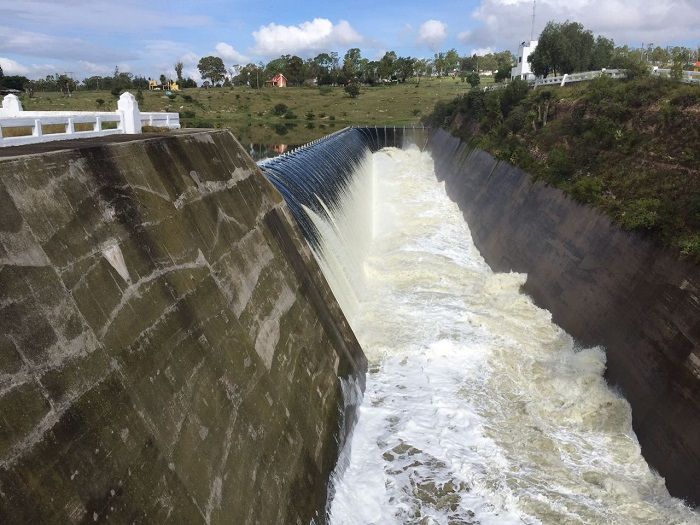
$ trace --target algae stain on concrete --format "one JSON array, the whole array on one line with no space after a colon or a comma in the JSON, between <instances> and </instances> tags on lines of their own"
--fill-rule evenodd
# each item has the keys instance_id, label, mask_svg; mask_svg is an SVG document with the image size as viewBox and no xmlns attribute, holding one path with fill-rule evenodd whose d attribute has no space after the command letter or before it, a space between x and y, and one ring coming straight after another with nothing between
<instances>
[{"instance_id":1,"label":"algae stain on concrete","mask_svg":"<svg viewBox=\"0 0 700 525\"><path fill-rule=\"evenodd\" d=\"M325 507L327 483L343 436L341 377L362 379L367 362L282 200L228 132L192 132L160 137L94 140L36 155L0 157L0 464L0 523L73 523L83 520L202 523L307 523Z\"/></svg>"}]
</instances>

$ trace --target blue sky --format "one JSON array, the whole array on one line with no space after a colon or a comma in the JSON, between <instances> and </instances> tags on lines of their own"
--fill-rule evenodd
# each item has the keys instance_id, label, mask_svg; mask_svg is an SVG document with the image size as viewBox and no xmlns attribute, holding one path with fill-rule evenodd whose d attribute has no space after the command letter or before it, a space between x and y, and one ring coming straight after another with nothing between
<instances>
[{"instance_id":1,"label":"blue sky","mask_svg":"<svg viewBox=\"0 0 700 525\"><path fill-rule=\"evenodd\" d=\"M404 56L429 57L436 51L455 47L461 54L507 49L515 50L519 42L529 37L532 0L409 0L405 1L349 0L340 2L313 0L303 2L235 0L147 1L125 0L0 0L0 63L7 74L23 74L33 78L52 73L70 72L77 78L98 74L110 74L117 64L121 70L149 76L172 73L172 64L181 59L185 64L185 73L197 78L196 63L199 57L212 54L221 56L228 66L253 61L266 61L286 52L309 58L321 51L338 51L342 55L350 47L361 47L364 56L374 59L391 49ZM535 32L549 20L576 20L597 33L613 38L616 42L638 46L644 43L698 45L700 38L700 0L538 0Z\"/></svg>"}]
</instances>

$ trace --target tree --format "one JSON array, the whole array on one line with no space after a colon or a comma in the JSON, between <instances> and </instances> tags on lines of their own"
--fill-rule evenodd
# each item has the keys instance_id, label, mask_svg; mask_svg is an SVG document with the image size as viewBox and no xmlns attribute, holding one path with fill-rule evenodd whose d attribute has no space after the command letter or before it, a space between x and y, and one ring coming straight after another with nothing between
<instances>
[{"instance_id":1,"label":"tree","mask_svg":"<svg viewBox=\"0 0 700 525\"><path fill-rule=\"evenodd\" d=\"M400 81L404 82L408 79L414 76L415 70L416 59L409 57L401 57L396 60L396 73Z\"/></svg>"},{"instance_id":2,"label":"tree","mask_svg":"<svg viewBox=\"0 0 700 525\"><path fill-rule=\"evenodd\" d=\"M417 59L414 65L416 74L418 79L418 85L420 82L421 76L426 75L428 68L428 59Z\"/></svg>"},{"instance_id":3,"label":"tree","mask_svg":"<svg viewBox=\"0 0 700 525\"><path fill-rule=\"evenodd\" d=\"M293 85L302 85L305 79L304 74L304 62L299 56L292 56L288 58L286 66L283 72L289 83Z\"/></svg>"},{"instance_id":4,"label":"tree","mask_svg":"<svg viewBox=\"0 0 700 525\"><path fill-rule=\"evenodd\" d=\"M3 83L3 79L4 75L2 67L0 65L0 87L2 87Z\"/></svg>"},{"instance_id":5,"label":"tree","mask_svg":"<svg viewBox=\"0 0 700 525\"><path fill-rule=\"evenodd\" d=\"M360 89L359 84L352 82L345 86L345 92L352 98L356 98L360 93Z\"/></svg>"},{"instance_id":6,"label":"tree","mask_svg":"<svg viewBox=\"0 0 700 525\"><path fill-rule=\"evenodd\" d=\"M444 62L445 74L448 74L458 69L460 59L459 55L455 49L451 49L444 54Z\"/></svg>"},{"instance_id":7,"label":"tree","mask_svg":"<svg viewBox=\"0 0 700 525\"><path fill-rule=\"evenodd\" d=\"M165 86L167 80L165 75L163 74L161 74L159 79L162 86Z\"/></svg>"},{"instance_id":8,"label":"tree","mask_svg":"<svg viewBox=\"0 0 700 525\"><path fill-rule=\"evenodd\" d=\"M615 50L614 41L601 36L598 36L593 47L590 69L597 70L610 67L612 63Z\"/></svg>"},{"instance_id":9,"label":"tree","mask_svg":"<svg viewBox=\"0 0 700 525\"><path fill-rule=\"evenodd\" d=\"M360 70L361 52L359 48L351 48L345 53L342 70L347 81L351 81L357 77Z\"/></svg>"},{"instance_id":10,"label":"tree","mask_svg":"<svg viewBox=\"0 0 700 525\"><path fill-rule=\"evenodd\" d=\"M391 79L391 77L395 75L396 69L397 54L393 51L388 51L390 52L386 52L379 62L379 77L382 79Z\"/></svg>"},{"instance_id":11,"label":"tree","mask_svg":"<svg viewBox=\"0 0 700 525\"><path fill-rule=\"evenodd\" d=\"M177 83L181 83L183 79L182 74L184 65L183 62L179 61L174 65L174 69L176 73Z\"/></svg>"},{"instance_id":12,"label":"tree","mask_svg":"<svg viewBox=\"0 0 700 525\"><path fill-rule=\"evenodd\" d=\"M210 80L212 85L216 85L222 82L225 77L226 71L223 61L220 57L208 56L200 59L197 66L202 78Z\"/></svg>"},{"instance_id":13,"label":"tree","mask_svg":"<svg viewBox=\"0 0 700 525\"><path fill-rule=\"evenodd\" d=\"M466 80L470 85L473 88L479 85L480 81L480 78L478 73L474 71L472 71L466 75Z\"/></svg>"},{"instance_id":14,"label":"tree","mask_svg":"<svg viewBox=\"0 0 700 525\"><path fill-rule=\"evenodd\" d=\"M537 47L527 60L531 63L534 74L540 76L547 76L551 71L555 74L565 74L580 71L585 71L591 68L594 46L594 39L590 30L585 30L581 24L569 21L562 23L548 22L539 39ZM606 41L602 47L608 46Z\"/></svg>"}]
</instances>

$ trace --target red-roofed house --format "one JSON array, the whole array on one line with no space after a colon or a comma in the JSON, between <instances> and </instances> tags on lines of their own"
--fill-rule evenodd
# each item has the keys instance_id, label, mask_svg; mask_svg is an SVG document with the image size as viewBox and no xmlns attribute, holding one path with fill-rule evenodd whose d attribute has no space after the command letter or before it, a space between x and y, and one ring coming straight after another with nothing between
<instances>
[{"instance_id":1,"label":"red-roofed house","mask_svg":"<svg viewBox=\"0 0 700 525\"><path fill-rule=\"evenodd\" d=\"M279 73L278 73L270 80L265 83L269 84L275 87L286 87L287 85L287 80L285 76Z\"/></svg>"}]
</instances>

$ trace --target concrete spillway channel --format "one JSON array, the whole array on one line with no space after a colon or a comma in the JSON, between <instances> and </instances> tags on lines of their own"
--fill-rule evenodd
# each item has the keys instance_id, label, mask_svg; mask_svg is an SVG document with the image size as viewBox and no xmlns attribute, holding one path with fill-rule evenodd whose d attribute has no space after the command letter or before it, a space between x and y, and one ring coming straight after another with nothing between
<instances>
[{"instance_id":1,"label":"concrete spillway channel","mask_svg":"<svg viewBox=\"0 0 700 525\"><path fill-rule=\"evenodd\" d=\"M574 204L555 190L530 183L527 175L463 144L442 131L393 127L346 129L257 167L229 132L195 131L49 144L0 150L0 523L415 523L696 523L699 517L677 497L698 503L698 439L698 271L613 226L602 215Z\"/></svg>"}]
</instances>

